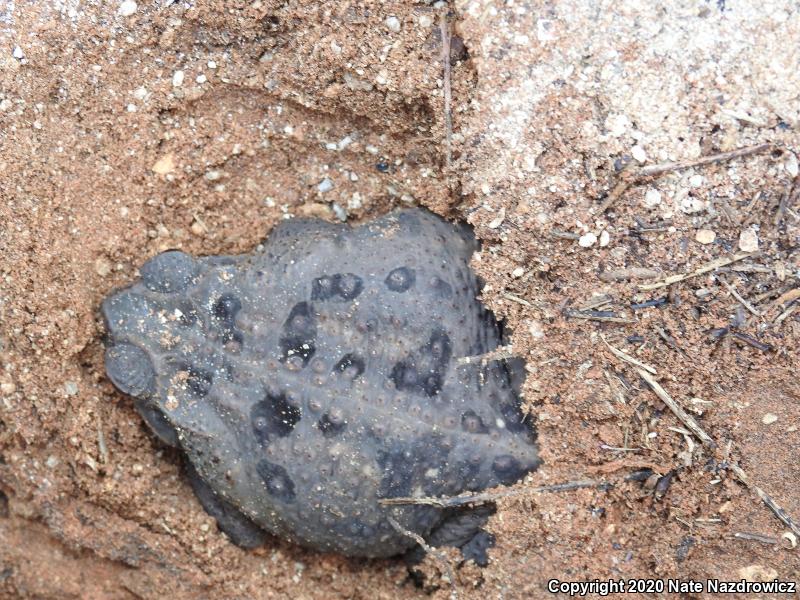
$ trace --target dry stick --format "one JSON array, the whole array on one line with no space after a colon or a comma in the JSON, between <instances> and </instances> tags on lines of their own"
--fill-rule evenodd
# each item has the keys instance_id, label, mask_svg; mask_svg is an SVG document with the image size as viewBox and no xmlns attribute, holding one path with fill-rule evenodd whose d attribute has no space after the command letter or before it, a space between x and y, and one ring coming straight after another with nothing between
<instances>
[{"instance_id":1,"label":"dry stick","mask_svg":"<svg viewBox=\"0 0 800 600\"><path fill-rule=\"evenodd\" d=\"M760 534L743 532L737 532L733 534L733 538L752 541L757 541L766 544L772 545L776 545L780 542L778 539L773 537Z\"/></svg>"},{"instance_id":2,"label":"dry stick","mask_svg":"<svg viewBox=\"0 0 800 600\"><path fill-rule=\"evenodd\" d=\"M637 367L636 369L639 374L648 384L654 392L672 411L678 419L706 445L712 448L717 446L716 442L703 430L693 417L684 410L661 386L646 370Z\"/></svg>"},{"instance_id":3,"label":"dry stick","mask_svg":"<svg viewBox=\"0 0 800 600\"><path fill-rule=\"evenodd\" d=\"M585 311L589 310L596 309L602 306L613 303L613 297L608 294L602 294L593 298L579 308L579 311Z\"/></svg>"},{"instance_id":4,"label":"dry stick","mask_svg":"<svg viewBox=\"0 0 800 600\"><path fill-rule=\"evenodd\" d=\"M644 177L655 176L674 171L716 163L725 162L738 158L759 154L774 147L773 143L764 143L756 145L745 147L735 150L706 156L691 160L664 163L643 167L637 173L637 177Z\"/></svg>"},{"instance_id":5,"label":"dry stick","mask_svg":"<svg viewBox=\"0 0 800 600\"><path fill-rule=\"evenodd\" d=\"M452 100L451 79L451 68L450 59L451 41L447 18L446 10L440 14L440 27L442 42L442 47L444 66L443 82L444 100L444 111L446 143L446 164L449 170L452 162L452 119L451 104Z\"/></svg>"},{"instance_id":6,"label":"dry stick","mask_svg":"<svg viewBox=\"0 0 800 600\"><path fill-rule=\"evenodd\" d=\"M630 279L654 279L658 277L660 273L653 269L638 267L633 267L631 268L626 268L603 271L598 276L601 281L608 282L624 281Z\"/></svg>"},{"instance_id":7,"label":"dry stick","mask_svg":"<svg viewBox=\"0 0 800 600\"><path fill-rule=\"evenodd\" d=\"M565 316L568 318L572 318L585 320L589 320L603 322L623 323L625 324L636 323L636 320L627 319L623 317L586 314L574 311L568 311Z\"/></svg>"},{"instance_id":8,"label":"dry stick","mask_svg":"<svg viewBox=\"0 0 800 600\"><path fill-rule=\"evenodd\" d=\"M737 262L753 255L753 253L739 253L732 257L716 259L689 273L676 274L669 276L658 282L650 284L639 284L638 289L642 291L650 291L671 285L678 282L704 274L724 266Z\"/></svg>"},{"instance_id":9,"label":"dry stick","mask_svg":"<svg viewBox=\"0 0 800 600\"><path fill-rule=\"evenodd\" d=\"M613 354L622 360L627 362L641 369L643 369L654 375L658 374L655 368L641 362L622 351L612 346L606 341L605 337L601 335L601 338L606 345Z\"/></svg>"},{"instance_id":10,"label":"dry stick","mask_svg":"<svg viewBox=\"0 0 800 600\"><path fill-rule=\"evenodd\" d=\"M785 311L776 318L774 322L777 324L779 324L785 319L791 315L798 307L798 305L792 305Z\"/></svg>"},{"instance_id":11,"label":"dry stick","mask_svg":"<svg viewBox=\"0 0 800 600\"><path fill-rule=\"evenodd\" d=\"M532 493L554 492L567 491L592 487L600 487L608 483L591 480L580 480L569 482L526 489L514 489L500 492L437 498L433 497L403 497L378 499L379 504L388 506L397 505L425 505L443 508L449 508L475 504L482 504L488 502L493 502L500 499Z\"/></svg>"},{"instance_id":12,"label":"dry stick","mask_svg":"<svg viewBox=\"0 0 800 600\"><path fill-rule=\"evenodd\" d=\"M781 294L775 301L774 305L787 305L795 300L800 299L800 287L789 290Z\"/></svg>"},{"instance_id":13,"label":"dry stick","mask_svg":"<svg viewBox=\"0 0 800 600\"><path fill-rule=\"evenodd\" d=\"M507 299L520 304L524 306L530 307L534 306L530 302L513 294L509 293L504 293L501 295Z\"/></svg>"},{"instance_id":14,"label":"dry stick","mask_svg":"<svg viewBox=\"0 0 800 600\"><path fill-rule=\"evenodd\" d=\"M610 193L599 209L599 214L603 213L620 197L624 194L628 187L633 183L637 176L633 170L632 163L628 163L619 174L619 179Z\"/></svg>"},{"instance_id":15,"label":"dry stick","mask_svg":"<svg viewBox=\"0 0 800 600\"><path fill-rule=\"evenodd\" d=\"M756 309L745 299L737 292L733 285L732 285L725 280L718 277L718 280L726 287L733 297L737 300L750 312L757 317L761 317L761 313Z\"/></svg>"},{"instance_id":16,"label":"dry stick","mask_svg":"<svg viewBox=\"0 0 800 600\"><path fill-rule=\"evenodd\" d=\"M781 507L767 494L761 488L750 482L749 478L745 472L736 464L730 464L730 468L740 481L747 487L753 490L759 497L776 516L782 522L795 534L800 536L800 528L789 516L782 507Z\"/></svg>"},{"instance_id":17,"label":"dry stick","mask_svg":"<svg viewBox=\"0 0 800 600\"><path fill-rule=\"evenodd\" d=\"M776 229L779 227L785 213L791 204L800 197L800 173L793 180L789 188L782 197L777 211L773 223Z\"/></svg>"},{"instance_id":18,"label":"dry stick","mask_svg":"<svg viewBox=\"0 0 800 600\"><path fill-rule=\"evenodd\" d=\"M458 598L458 593L454 576L450 563L446 556L430 547L422 537L415 533L404 529L393 517L389 516L388 519L389 523L401 534L412 539L421 546L426 553L435 557L445 568L451 587L451 598Z\"/></svg>"},{"instance_id":19,"label":"dry stick","mask_svg":"<svg viewBox=\"0 0 800 600\"><path fill-rule=\"evenodd\" d=\"M456 364L460 366L478 363L485 365L491 362L517 357L519 354L515 352L512 344L507 344L509 345L500 346L488 352L478 355L474 355L459 357L456 360Z\"/></svg>"},{"instance_id":20,"label":"dry stick","mask_svg":"<svg viewBox=\"0 0 800 600\"><path fill-rule=\"evenodd\" d=\"M619 180L599 209L600 215L604 212L625 192L627 188L638 180L643 178L661 175L668 172L682 170L693 167L729 161L734 159L761 153L774 147L770 142L757 145L746 147L735 150L702 157L692 160L664 163L643 167L637 170L622 169Z\"/></svg>"}]
</instances>

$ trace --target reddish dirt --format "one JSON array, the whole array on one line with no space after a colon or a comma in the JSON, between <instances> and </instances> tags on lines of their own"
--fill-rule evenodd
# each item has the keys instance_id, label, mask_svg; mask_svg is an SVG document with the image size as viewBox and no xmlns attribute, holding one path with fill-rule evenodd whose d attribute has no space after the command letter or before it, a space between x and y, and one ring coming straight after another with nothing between
<instances>
[{"instance_id":1,"label":"reddish dirt","mask_svg":"<svg viewBox=\"0 0 800 600\"><path fill-rule=\"evenodd\" d=\"M792 172L782 167L798 149L797 125L706 129L690 134L704 155L768 141L777 149L689 172L705 177L689 194L709 199L714 208L701 216L676 210L668 219L641 209L646 189L686 185L686 171L635 182L602 216L596 209L618 180L614 165L627 151L614 140L598 145L587 140L584 118L603 123L602 103L564 84L544 94L534 121L519 128L523 143L538 145L534 164L513 162L506 148L488 133L519 64L545 64L553 55L533 44L525 53L481 46L497 14L451 13L453 165L446 165L440 12L424 3L219 2L188 8L181 2L120 16L117 2L70 9L55 3L26 3L14 9L14 30L23 58L3 47L0 80L0 596L12 598L446 598L452 593L438 558L425 559L425 585L415 586L401 561L358 561L306 551L277 540L249 553L233 546L204 512L180 474L180 458L154 440L131 405L104 377L99 302L110 290L131 280L144 259L170 247L201 255L247 252L283 217L306 214L357 221L412 203L473 224L484 245L473 265L487 283L482 297L512 332L513 351L527 361L524 403L538 429L544 466L514 488L520 494L500 500L490 526L498 539L488 567L455 569L459 598L547 598L546 581L621 578L800 578L800 561L783 524L728 468L736 463L793 518L800 519L800 384L797 377L800 312L790 290L798 288L798 215L789 207L775 226L777 207L792 189ZM645 281L607 277L614 269L648 268L661 276L686 272L736 252L741 230L758 224L760 253L701 276L647 293L636 288ZM658 370L656 378L718 444L714 449L674 429L684 427L630 365L615 358L602 339ZM539 494L532 488L588 479L610 485ZM579 246L585 225L612 232L609 245ZM573 315L585 306L612 312L620 321L596 321ZM713 245L695 242L699 228L716 232ZM756 308L754 316L731 294L724 280ZM633 310L631 304L662 298L663 305ZM654 472L642 482L625 478L645 468ZM765 542L734 536L758 533Z\"/></svg>"}]
</instances>

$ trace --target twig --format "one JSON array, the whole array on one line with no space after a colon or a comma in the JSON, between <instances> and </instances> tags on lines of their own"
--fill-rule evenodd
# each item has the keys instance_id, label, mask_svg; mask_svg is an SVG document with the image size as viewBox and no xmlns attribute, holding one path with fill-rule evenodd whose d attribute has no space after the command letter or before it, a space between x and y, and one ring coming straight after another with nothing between
<instances>
[{"instance_id":1,"label":"twig","mask_svg":"<svg viewBox=\"0 0 800 600\"><path fill-rule=\"evenodd\" d=\"M572 311L566 311L566 318L572 318L605 322L624 323L635 323L637 321L616 316L616 314L610 311L590 311L586 312ZM609 312L612 314L603 314Z\"/></svg>"},{"instance_id":2,"label":"twig","mask_svg":"<svg viewBox=\"0 0 800 600\"><path fill-rule=\"evenodd\" d=\"M773 348L770 344L766 344L758 340L747 334L738 331L734 331L730 333L735 338L763 352L769 352L773 350Z\"/></svg>"},{"instance_id":3,"label":"twig","mask_svg":"<svg viewBox=\"0 0 800 600\"><path fill-rule=\"evenodd\" d=\"M701 524L717 524L722 522L722 519L718 518L719 517L707 518L700 517L694 519L695 522Z\"/></svg>"},{"instance_id":4,"label":"twig","mask_svg":"<svg viewBox=\"0 0 800 600\"><path fill-rule=\"evenodd\" d=\"M663 328L657 327L656 329L659 336L668 346L677 351L685 355L687 353L679 346L674 338L665 332Z\"/></svg>"},{"instance_id":5,"label":"twig","mask_svg":"<svg viewBox=\"0 0 800 600\"><path fill-rule=\"evenodd\" d=\"M613 270L607 270L600 273L598 277L601 281L608 282L613 282L634 279L654 279L658 277L660 273L655 270L643 267L632 267L630 268L624 268Z\"/></svg>"},{"instance_id":6,"label":"twig","mask_svg":"<svg viewBox=\"0 0 800 600\"><path fill-rule=\"evenodd\" d=\"M695 159L683 161L662 163L643 167L635 171L632 167L624 169L620 172L618 181L604 202L599 208L599 214L605 212L628 188L639 180L649 177L659 176L665 173L716 163L725 162L738 158L759 154L774 147L772 143L765 143L747 147L731 151L706 156Z\"/></svg>"},{"instance_id":7,"label":"twig","mask_svg":"<svg viewBox=\"0 0 800 600\"><path fill-rule=\"evenodd\" d=\"M641 362L622 351L610 345L606 340L604 336L600 337L612 353L620 359L629 363L638 368L643 369L654 375L658 375L655 368Z\"/></svg>"},{"instance_id":8,"label":"twig","mask_svg":"<svg viewBox=\"0 0 800 600\"><path fill-rule=\"evenodd\" d=\"M789 308L777 317L774 322L777 324L779 324L788 317L797 309L799 305L791 305Z\"/></svg>"},{"instance_id":9,"label":"twig","mask_svg":"<svg viewBox=\"0 0 800 600\"><path fill-rule=\"evenodd\" d=\"M604 450L624 452L640 452L641 448L618 447L610 446L606 444L600 444L600 448Z\"/></svg>"},{"instance_id":10,"label":"twig","mask_svg":"<svg viewBox=\"0 0 800 600\"><path fill-rule=\"evenodd\" d=\"M776 545L780 542L778 539L773 537L760 534L743 532L737 532L733 534L733 538L752 541L757 541L765 544L772 545Z\"/></svg>"},{"instance_id":11,"label":"twig","mask_svg":"<svg viewBox=\"0 0 800 600\"><path fill-rule=\"evenodd\" d=\"M579 311L586 311L598 308L609 304L613 302L613 297L608 294L602 294L592 298L579 308Z\"/></svg>"},{"instance_id":12,"label":"twig","mask_svg":"<svg viewBox=\"0 0 800 600\"><path fill-rule=\"evenodd\" d=\"M631 309L636 310L641 310L654 307L659 307L664 305L669 302L669 298L666 296L654 299L638 303L634 303L630 305Z\"/></svg>"},{"instance_id":13,"label":"twig","mask_svg":"<svg viewBox=\"0 0 800 600\"><path fill-rule=\"evenodd\" d=\"M752 253L740 253L730 257L722 258L714 260L706 264L691 272L671 275L658 282L650 284L642 284L637 287L642 291L649 291L665 287L684 280L698 276L739 261L752 255Z\"/></svg>"},{"instance_id":14,"label":"twig","mask_svg":"<svg viewBox=\"0 0 800 600\"><path fill-rule=\"evenodd\" d=\"M559 239L576 240L580 239L580 235L575 233L562 231L557 229L552 229L549 233L551 236Z\"/></svg>"},{"instance_id":15,"label":"twig","mask_svg":"<svg viewBox=\"0 0 800 600\"><path fill-rule=\"evenodd\" d=\"M451 598L458 599L458 591L456 585L456 581L449 561L444 554L435 550L430 546L426 542L422 537L415 533L404 529L393 517L388 516L388 520L392 527L396 529L400 534L412 539L423 548L426 553L431 555L437 559L444 568L451 586Z\"/></svg>"},{"instance_id":16,"label":"twig","mask_svg":"<svg viewBox=\"0 0 800 600\"><path fill-rule=\"evenodd\" d=\"M509 344L494 349L494 350L478 355L464 356L456 359L456 363L459 365L467 365L477 363L484 365L490 362L512 358L519 355L513 350L513 345Z\"/></svg>"},{"instance_id":17,"label":"twig","mask_svg":"<svg viewBox=\"0 0 800 600\"><path fill-rule=\"evenodd\" d=\"M706 445L712 448L717 446L716 442L702 429L695 419L682 408L646 370L637 367L638 374L646 381L653 391L671 410L680 421Z\"/></svg>"},{"instance_id":18,"label":"twig","mask_svg":"<svg viewBox=\"0 0 800 600\"><path fill-rule=\"evenodd\" d=\"M633 163L631 162L626 165L619 174L619 179L614 187L598 210L599 215L600 214L604 213L627 189L634 181L637 178L633 171Z\"/></svg>"},{"instance_id":19,"label":"twig","mask_svg":"<svg viewBox=\"0 0 800 600\"><path fill-rule=\"evenodd\" d=\"M795 300L800 299L800 287L790 289L782 294L775 300L775 305L787 305Z\"/></svg>"},{"instance_id":20,"label":"twig","mask_svg":"<svg viewBox=\"0 0 800 600\"><path fill-rule=\"evenodd\" d=\"M445 9L440 16L440 27L442 43L443 69L444 114L445 122L446 148L446 164L449 170L452 163L452 119L451 104L452 100L451 79L451 65L450 61L451 43L450 33L447 20L447 12Z\"/></svg>"},{"instance_id":21,"label":"twig","mask_svg":"<svg viewBox=\"0 0 800 600\"><path fill-rule=\"evenodd\" d=\"M97 440L98 448L101 460L102 463L107 464L109 461L109 455L107 446L102 428L98 418L97 425Z\"/></svg>"},{"instance_id":22,"label":"twig","mask_svg":"<svg viewBox=\"0 0 800 600\"><path fill-rule=\"evenodd\" d=\"M725 162L739 158L759 154L774 147L773 143L763 143L756 145L746 147L731 151L706 156L691 160L665 163L643 167L636 173L637 177L647 177L661 175L665 173L700 166L716 163Z\"/></svg>"},{"instance_id":23,"label":"twig","mask_svg":"<svg viewBox=\"0 0 800 600\"><path fill-rule=\"evenodd\" d=\"M764 503L777 517L783 523L796 535L800 536L800 528L789 516L782 507L781 507L767 494L759 487L750 482L749 478L745 472L735 463L731 463L729 466L738 479L746 486L754 491Z\"/></svg>"},{"instance_id":24,"label":"twig","mask_svg":"<svg viewBox=\"0 0 800 600\"><path fill-rule=\"evenodd\" d=\"M724 279L718 276L718 280L726 287L733 297L737 300L750 312L756 317L760 317L761 313L756 309L745 299L737 292L733 285L729 283Z\"/></svg>"},{"instance_id":25,"label":"twig","mask_svg":"<svg viewBox=\"0 0 800 600\"><path fill-rule=\"evenodd\" d=\"M773 224L776 229L779 227L784 215L788 209L800 195L800 174L795 176L789 188L782 197L775 215Z\"/></svg>"},{"instance_id":26,"label":"twig","mask_svg":"<svg viewBox=\"0 0 800 600\"><path fill-rule=\"evenodd\" d=\"M503 297L507 299L520 304L527 307L533 307L533 305L528 301L513 294L507 292L503 292Z\"/></svg>"},{"instance_id":27,"label":"twig","mask_svg":"<svg viewBox=\"0 0 800 600\"><path fill-rule=\"evenodd\" d=\"M558 484L524 489L513 489L500 492L437 498L433 497L408 497L384 498L377 500L380 504L388 506L397 505L425 505L443 508L451 508L460 506L493 502L500 499L532 493L569 491L586 488L607 486L612 484L591 480L580 480Z\"/></svg>"}]
</instances>

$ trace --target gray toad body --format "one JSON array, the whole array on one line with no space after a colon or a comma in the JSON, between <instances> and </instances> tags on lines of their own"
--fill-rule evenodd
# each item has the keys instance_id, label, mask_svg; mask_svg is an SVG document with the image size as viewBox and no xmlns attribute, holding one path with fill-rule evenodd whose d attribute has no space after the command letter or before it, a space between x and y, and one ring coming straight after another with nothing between
<instances>
[{"instance_id":1,"label":"gray toad body","mask_svg":"<svg viewBox=\"0 0 800 600\"><path fill-rule=\"evenodd\" d=\"M162 441L181 448L190 461L194 488L206 508L235 542L248 547L262 542L264 530L309 547L353 556L384 557L401 553L415 544L388 522L391 515L404 529L456 545L468 543L477 526L460 516L429 506L382 506L379 498L415 496L447 496L514 482L539 464L533 432L523 421L508 367L497 362L458 365L457 358L482 354L499 346L500 332L494 317L477 302L478 284L467 263L477 246L471 235L424 210L401 210L355 228L299 218L280 223L261 248L251 255L195 258L176 250L160 254L142 265L140 281L109 296L101 306L109 334L105 360L108 375L118 389L136 398L136 407Z\"/></svg>"}]
</instances>

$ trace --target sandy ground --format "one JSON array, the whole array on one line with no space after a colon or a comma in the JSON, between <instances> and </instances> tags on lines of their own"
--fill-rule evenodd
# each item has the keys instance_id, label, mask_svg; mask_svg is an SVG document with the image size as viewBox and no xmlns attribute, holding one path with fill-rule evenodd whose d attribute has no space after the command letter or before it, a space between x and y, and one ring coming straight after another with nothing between
<instances>
[{"instance_id":1,"label":"sandy ground","mask_svg":"<svg viewBox=\"0 0 800 600\"><path fill-rule=\"evenodd\" d=\"M443 8L420 2L223 1L0 1L0 596L11 598L449 598L441 561L428 556L423 587L414 584L401 561L359 561L305 551L279 541L247 553L230 544L200 507L180 473L180 459L147 433L130 400L115 392L103 373L99 302L110 290L131 280L144 259L169 247L199 254L248 252L281 219L304 214L355 221L412 203L473 224L484 245L473 266L488 281L482 298L511 329L513 352L527 360L525 406L537 425L545 464L500 502L490 525L499 540L487 568L456 568L455 585L459 598L547 598L546 581L630 577L800 580L800 561L790 529L767 508L752 486L760 487L795 519L800 519L800 383L798 379L800 236L798 161L800 114L800 19L789 1L535 2L460 0L450 5L445 37L440 27ZM616 357L605 342L657 370L654 377L710 437L704 445L653 392L634 366ZM743 157L645 175L652 166L758 146ZM665 287L645 291L638 287L733 257L737 261ZM537 493L533 488L583 480L610 485ZM449 41L451 100L447 103L442 38ZM735 464L749 476L750 489L734 475Z\"/></svg>"}]
</instances>

